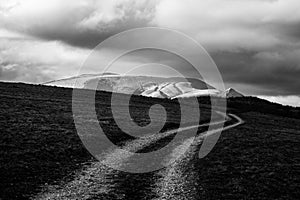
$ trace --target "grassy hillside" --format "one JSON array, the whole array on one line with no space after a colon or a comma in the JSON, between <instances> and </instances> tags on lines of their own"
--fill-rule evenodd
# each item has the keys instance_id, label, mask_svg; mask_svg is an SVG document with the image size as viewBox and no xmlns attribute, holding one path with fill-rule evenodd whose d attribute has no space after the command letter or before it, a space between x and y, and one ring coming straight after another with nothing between
<instances>
[{"instance_id":1,"label":"grassy hillside","mask_svg":"<svg viewBox=\"0 0 300 200\"><path fill-rule=\"evenodd\" d=\"M72 90L63 88L15 83L0 83L0 125L1 129L0 142L0 199L14 199L27 198L39 192L47 185L62 183L72 179L74 174L93 158L85 148L76 132L72 114ZM297 172L299 165L300 142L299 137L300 131L299 108L287 107L254 98L235 98L228 101L229 111L239 114L246 123L238 128L224 132L214 150L204 160L196 161L190 167L198 168L198 174L202 189L198 191L199 195L209 198L222 199L232 197L239 199L245 197L251 198L258 197L269 199L292 199L298 195L300 190L298 185L300 178ZM164 129L171 129L179 127L180 117L180 111L178 102L164 99L157 99L142 97L132 97L131 102L131 115L135 122L142 126L149 123L148 109L151 105L159 103L165 107L168 114L167 122ZM134 138L121 132L114 122L110 109L110 100L111 94L107 92L98 92L96 96L96 111L99 122L108 133L108 135L116 144L121 146L123 142ZM208 98L201 98L201 122L209 121L210 115ZM96 123L88 121L88 112L83 108L83 123ZM135 183L128 181L124 190L129 191ZM118 97L121 101L123 97L121 93ZM134 176L127 173L129 177ZM157 114L156 118L161 118ZM82 98L85 98L84 92Z\"/></svg>"},{"instance_id":2,"label":"grassy hillside","mask_svg":"<svg viewBox=\"0 0 300 200\"><path fill-rule=\"evenodd\" d=\"M298 199L300 192L299 180L300 150L300 120L296 119L249 111L250 112L239 113L239 115L246 123L233 129L223 132L221 137L212 152L202 160L197 160L192 168L197 169L200 182L199 187L204 189L198 193L205 199Z\"/></svg>"},{"instance_id":3,"label":"grassy hillside","mask_svg":"<svg viewBox=\"0 0 300 200\"><path fill-rule=\"evenodd\" d=\"M1 100L0 115L0 125L1 129L0 144L0 172L1 176L0 189L1 187L0 197L15 198L25 197L37 191L46 184L53 184L69 177L86 162L93 158L85 148L82 143L76 132L72 114L72 89L15 83L0 83L0 96ZM153 99L142 97L133 97L130 103L132 119L140 125L147 125L150 121L149 117L147 113L149 107L154 104L159 103L165 107L168 113L168 119L166 124L164 130L178 127L180 119L180 110L176 101ZM110 134L107 136L117 144L134 138L126 134L120 134L121 130L115 125L110 108L110 100L111 94L107 92L97 92L96 97L96 107L98 119L104 130ZM82 110L83 122L88 126L90 117L88 111L83 106ZM202 109L201 121L209 121L209 110ZM82 99L77 100L83 100L90 91L83 91ZM120 94L118 98L121 101L124 95ZM161 116L155 116L158 120Z\"/></svg>"}]
</instances>

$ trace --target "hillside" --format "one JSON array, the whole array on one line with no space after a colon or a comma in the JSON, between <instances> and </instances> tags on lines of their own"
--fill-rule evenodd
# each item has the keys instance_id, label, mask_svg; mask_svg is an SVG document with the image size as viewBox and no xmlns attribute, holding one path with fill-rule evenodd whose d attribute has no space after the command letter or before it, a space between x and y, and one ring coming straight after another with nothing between
<instances>
[{"instance_id":1,"label":"hillside","mask_svg":"<svg viewBox=\"0 0 300 200\"><path fill-rule=\"evenodd\" d=\"M300 126L300 109L273 103L253 97L241 97L217 100L228 102L228 112L236 114L246 122L235 128L223 132L217 144L207 157L200 160L197 156L199 146L193 146L190 154L168 168L144 174L134 174L110 169L97 163L83 145L75 129L72 112L72 89L39 85L33 85L17 83L0 83L0 124L1 130L0 147L0 199L74 199L78 198L105 199L140 199L167 198L174 199L174 194L178 198L198 199L199 197L207 199L297 199L300 194L299 182ZM167 123L161 132L171 129L176 129L180 120L180 108L177 100L162 99L139 96L132 96L130 107L133 120L138 124L142 126L149 123L148 109L151 105L160 104L166 108L168 114ZM115 144L122 146L125 141L131 141L136 139L126 134L120 135L120 131L111 117L110 106L111 92L98 91L96 95L96 110L100 125L104 127L110 138ZM200 124L210 120L210 100L206 97L199 98L201 114ZM165 138L156 145L148 146L147 151L159 148L173 138ZM83 123L93 123L88 116L83 115ZM121 101L125 94L118 94L117 98ZM159 120L161 116L155 114L155 119ZM92 92L85 89L82 94ZM159 185L165 181L169 184ZM82 113L88 112L83 108Z\"/></svg>"}]
</instances>

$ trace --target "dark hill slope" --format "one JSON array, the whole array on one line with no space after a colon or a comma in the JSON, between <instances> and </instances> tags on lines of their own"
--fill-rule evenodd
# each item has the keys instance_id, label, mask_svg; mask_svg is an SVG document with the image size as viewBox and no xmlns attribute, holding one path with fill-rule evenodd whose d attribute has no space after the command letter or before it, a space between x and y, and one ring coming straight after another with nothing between
<instances>
[{"instance_id":1,"label":"dark hill slope","mask_svg":"<svg viewBox=\"0 0 300 200\"><path fill-rule=\"evenodd\" d=\"M187 167L187 171L192 170L198 173L187 173L187 175L192 174L198 181L189 186L190 190L196 191L197 195L206 199L296 199L299 195L299 172L300 136L299 117L300 109L281 105L250 97L234 98L228 100L229 112L237 113L246 123L233 129L223 132L221 137L214 149L208 156L201 160L196 159ZM93 158L84 147L76 132L72 116L72 89L16 83L0 83L0 178L0 199L26 199L40 192L48 185L59 185L73 179L77 172L86 166ZM170 100L141 97L133 97L131 110L133 119L141 126L150 122L146 111L151 105L159 103L166 107L170 114L165 129L178 127L180 115L178 103ZM123 197L142 199L136 194L143 195L147 200L150 196L149 189L138 186L137 181L145 183L150 181L155 177L154 173L133 175L124 172L118 181L123 186L121 191ZM110 92L97 92L97 114L100 121L111 114L109 108ZM209 117L209 99L201 98L202 121L207 121ZM112 137L120 131L113 125L113 121L108 122L113 126L106 127ZM124 140L133 139L125 135L115 140L116 144L121 145ZM82 100L89 91L86 89L83 93ZM138 190L137 194L132 193L132 188ZM119 98L125 97L120 94Z\"/></svg>"}]
</instances>

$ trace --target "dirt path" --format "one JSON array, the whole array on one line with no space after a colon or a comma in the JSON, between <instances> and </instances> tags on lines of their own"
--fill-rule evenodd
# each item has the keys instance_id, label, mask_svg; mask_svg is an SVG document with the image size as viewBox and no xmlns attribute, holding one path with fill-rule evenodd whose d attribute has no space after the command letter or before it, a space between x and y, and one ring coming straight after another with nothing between
<instances>
[{"instance_id":1,"label":"dirt path","mask_svg":"<svg viewBox=\"0 0 300 200\"><path fill-rule=\"evenodd\" d=\"M129 152L136 152L143 149L148 146L155 143L164 138L173 134L196 128L203 127L210 125L217 125L225 121L217 121L216 122L184 127L177 130L172 130L159 134L146 136L125 144L123 150L118 149L114 149L108 152L104 153L100 162L93 161L75 176L74 180L63 185L50 186L42 193L32 199L91 199L95 198L112 199L126 199L120 191L120 182L125 181L120 179L120 171L107 167L107 163L110 166L122 165L128 161L133 153ZM164 163L167 167L155 173L153 177L149 177L151 183L150 190L159 197L159 199L169 198L174 199L181 197L186 194L184 193L189 190L189 195L191 195L191 191L187 188L191 180L187 180L188 177L183 175L186 168L186 166L197 153L204 137L212 135L220 131L220 129L209 131L196 137L192 137L184 141L180 144L176 144L166 160L167 163ZM226 121L230 121L233 117L237 122L231 125L222 128L222 130L233 128L243 123L242 119L235 115L229 114ZM193 178L193 171L190 171L188 176ZM186 146L192 144L190 147ZM224 113L218 113L222 115Z\"/></svg>"},{"instance_id":2,"label":"dirt path","mask_svg":"<svg viewBox=\"0 0 300 200\"><path fill-rule=\"evenodd\" d=\"M172 158L166 159L170 162L166 164L166 168L158 172L158 176L154 188L155 192L159 198L156 199L185 199L188 195L190 200L194 196L195 199L197 199L197 190L202 190L201 186L194 188L195 184L198 180L195 179L196 173L191 164L192 160L197 156L201 146L204 137L209 136L221 130L224 131L235 127L245 122L241 118L233 114L229 114L229 118L233 118L238 121L233 124L220 129L216 129L208 132L195 138L190 138L184 141L173 150L172 154L168 155ZM191 145L188 147L188 151L182 151L187 148L186 145Z\"/></svg>"}]
</instances>

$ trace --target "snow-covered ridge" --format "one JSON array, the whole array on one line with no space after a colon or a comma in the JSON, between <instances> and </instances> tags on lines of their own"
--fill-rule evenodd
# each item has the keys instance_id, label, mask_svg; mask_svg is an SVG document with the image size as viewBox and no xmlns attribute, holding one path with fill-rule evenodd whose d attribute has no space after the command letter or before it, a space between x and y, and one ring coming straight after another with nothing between
<instances>
[{"instance_id":1,"label":"snow-covered ridge","mask_svg":"<svg viewBox=\"0 0 300 200\"><path fill-rule=\"evenodd\" d=\"M225 92L226 92L226 96L227 98L236 97L243 97L244 95L232 88L228 88Z\"/></svg>"},{"instance_id":2,"label":"snow-covered ridge","mask_svg":"<svg viewBox=\"0 0 300 200\"><path fill-rule=\"evenodd\" d=\"M133 94L151 97L162 98L168 98L172 99L177 98L183 98L203 96L212 96L233 97L242 96L241 94L232 89L226 90L225 93L218 90L202 81L202 80L191 78L173 77L165 78L161 77L145 76L129 76L131 75L124 76L116 74L110 73L104 74L84 74L79 76L63 79L51 81L43 84L45 85L63 87L93 89L96 85L98 90L129 94Z\"/></svg>"}]
</instances>

